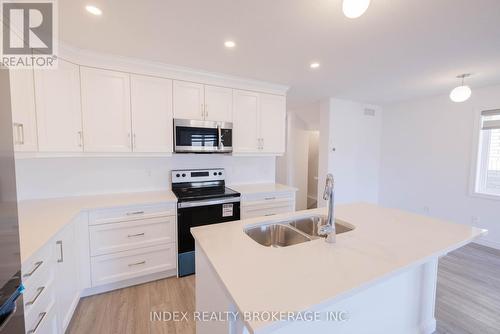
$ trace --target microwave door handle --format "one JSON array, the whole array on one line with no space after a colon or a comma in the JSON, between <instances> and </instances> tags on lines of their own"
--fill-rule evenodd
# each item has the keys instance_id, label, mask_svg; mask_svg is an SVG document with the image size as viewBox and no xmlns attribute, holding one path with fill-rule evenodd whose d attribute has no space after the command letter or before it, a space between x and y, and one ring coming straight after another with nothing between
<instances>
[{"instance_id":1,"label":"microwave door handle","mask_svg":"<svg viewBox=\"0 0 500 334\"><path fill-rule=\"evenodd\" d=\"M222 134L222 130L220 125L217 125L218 137L218 149L221 150L223 149Z\"/></svg>"}]
</instances>

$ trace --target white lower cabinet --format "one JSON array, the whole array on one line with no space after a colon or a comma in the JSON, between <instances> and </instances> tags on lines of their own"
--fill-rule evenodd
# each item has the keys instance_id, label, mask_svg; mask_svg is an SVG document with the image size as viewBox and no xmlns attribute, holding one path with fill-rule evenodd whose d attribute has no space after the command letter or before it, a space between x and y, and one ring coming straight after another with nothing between
<instances>
[{"instance_id":1,"label":"white lower cabinet","mask_svg":"<svg viewBox=\"0 0 500 334\"><path fill-rule=\"evenodd\" d=\"M134 206L91 211L89 215L89 232L91 284L92 288L99 292L112 290L137 283L131 279L147 279L148 274L162 275L166 277L175 273L176 265L176 214L175 203L166 204Z\"/></svg>"},{"instance_id":2,"label":"white lower cabinet","mask_svg":"<svg viewBox=\"0 0 500 334\"><path fill-rule=\"evenodd\" d=\"M79 267L77 243L75 237L75 224L71 223L60 232L56 236L53 244L55 248L55 277L57 300L57 309L59 317L59 321L61 332L64 332L69 324L74 311L78 303L80 295L79 282Z\"/></svg>"},{"instance_id":3,"label":"white lower cabinet","mask_svg":"<svg viewBox=\"0 0 500 334\"><path fill-rule=\"evenodd\" d=\"M81 296L98 293L174 275L176 274L176 203L163 203L155 205L137 205L90 211L84 211L60 230L51 240L22 264L22 278L25 289L23 299L26 334L58 334L66 331Z\"/></svg>"},{"instance_id":4,"label":"white lower cabinet","mask_svg":"<svg viewBox=\"0 0 500 334\"><path fill-rule=\"evenodd\" d=\"M247 219L256 217L271 216L284 213L293 212L295 211L295 192L285 192L283 193L263 193L247 195L243 195L241 203L241 219Z\"/></svg>"},{"instance_id":5,"label":"white lower cabinet","mask_svg":"<svg viewBox=\"0 0 500 334\"><path fill-rule=\"evenodd\" d=\"M25 289L23 296L25 324L26 333L33 334L54 334L59 333L58 315L56 310L55 273L55 267L52 243L48 243L30 258L22 264L22 278Z\"/></svg>"}]
</instances>

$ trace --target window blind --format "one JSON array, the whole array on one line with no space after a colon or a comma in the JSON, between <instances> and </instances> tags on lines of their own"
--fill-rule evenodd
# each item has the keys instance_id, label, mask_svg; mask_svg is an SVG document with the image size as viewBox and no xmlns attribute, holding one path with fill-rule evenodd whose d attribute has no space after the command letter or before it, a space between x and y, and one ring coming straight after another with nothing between
<instances>
[{"instance_id":1,"label":"window blind","mask_svg":"<svg viewBox=\"0 0 500 334\"><path fill-rule=\"evenodd\" d=\"M481 112L482 120L482 130L489 130L500 129L500 109L496 109L492 110L486 110Z\"/></svg>"}]
</instances>

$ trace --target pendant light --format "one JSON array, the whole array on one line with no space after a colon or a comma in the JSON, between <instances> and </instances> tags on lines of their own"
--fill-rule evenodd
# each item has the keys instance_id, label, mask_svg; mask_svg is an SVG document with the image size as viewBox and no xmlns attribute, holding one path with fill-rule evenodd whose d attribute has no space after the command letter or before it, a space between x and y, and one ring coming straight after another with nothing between
<instances>
[{"instance_id":1,"label":"pendant light","mask_svg":"<svg viewBox=\"0 0 500 334\"><path fill-rule=\"evenodd\" d=\"M464 102L469 99L472 93L470 86L464 85L464 81L466 77L467 78L471 76L471 74L462 74L457 76L458 79L462 79L461 81L461 85L453 89L450 94L450 99L454 102L459 103Z\"/></svg>"},{"instance_id":2,"label":"pendant light","mask_svg":"<svg viewBox=\"0 0 500 334\"><path fill-rule=\"evenodd\" d=\"M352 19L357 18L361 16L365 13L369 6L371 0L343 0L343 12L345 16Z\"/></svg>"}]
</instances>

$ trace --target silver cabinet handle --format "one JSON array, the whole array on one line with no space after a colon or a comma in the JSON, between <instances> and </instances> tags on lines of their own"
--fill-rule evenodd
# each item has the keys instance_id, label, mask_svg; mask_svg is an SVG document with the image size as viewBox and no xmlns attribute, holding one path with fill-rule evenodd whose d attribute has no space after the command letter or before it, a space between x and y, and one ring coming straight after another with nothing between
<instances>
[{"instance_id":1,"label":"silver cabinet handle","mask_svg":"<svg viewBox=\"0 0 500 334\"><path fill-rule=\"evenodd\" d=\"M144 231L143 233L134 234L130 235L129 233L128 238L143 236L145 235Z\"/></svg>"},{"instance_id":2,"label":"silver cabinet handle","mask_svg":"<svg viewBox=\"0 0 500 334\"><path fill-rule=\"evenodd\" d=\"M47 313L48 312L43 312L39 314L39 319L36 324L35 327L27 332L29 334L34 334L37 330L41 323L45 317Z\"/></svg>"},{"instance_id":3,"label":"silver cabinet handle","mask_svg":"<svg viewBox=\"0 0 500 334\"><path fill-rule=\"evenodd\" d=\"M201 104L201 115L203 119L204 117L205 112L204 105L204 104Z\"/></svg>"},{"instance_id":4,"label":"silver cabinet handle","mask_svg":"<svg viewBox=\"0 0 500 334\"><path fill-rule=\"evenodd\" d=\"M264 200L274 200L277 198L275 197L268 197L264 198Z\"/></svg>"},{"instance_id":5,"label":"silver cabinet handle","mask_svg":"<svg viewBox=\"0 0 500 334\"><path fill-rule=\"evenodd\" d=\"M209 117L208 116L208 106L209 105L205 104L205 118Z\"/></svg>"},{"instance_id":6,"label":"silver cabinet handle","mask_svg":"<svg viewBox=\"0 0 500 334\"><path fill-rule=\"evenodd\" d=\"M142 265L146 263L145 259L144 261L138 262L136 263L128 264L129 267L140 265Z\"/></svg>"},{"instance_id":7,"label":"silver cabinet handle","mask_svg":"<svg viewBox=\"0 0 500 334\"><path fill-rule=\"evenodd\" d=\"M21 123L13 123L14 132L16 136L15 137L14 144L18 145L22 145L23 143L23 141L21 141L21 132L20 132L22 125Z\"/></svg>"},{"instance_id":8,"label":"silver cabinet handle","mask_svg":"<svg viewBox=\"0 0 500 334\"><path fill-rule=\"evenodd\" d=\"M30 301L26 303L26 306L33 305L39 297L43 291L44 291L45 287L41 287L37 289L37 293L34 298Z\"/></svg>"},{"instance_id":9,"label":"silver cabinet handle","mask_svg":"<svg viewBox=\"0 0 500 334\"><path fill-rule=\"evenodd\" d=\"M132 148L136 148L136 135L137 134L133 133L132 138Z\"/></svg>"},{"instance_id":10,"label":"silver cabinet handle","mask_svg":"<svg viewBox=\"0 0 500 334\"><path fill-rule=\"evenodd\" d=\"M145 213L144 211L136 211L132 212L127 212L126 215L128 216L137 215L141 215Z\"/></svg>"},{"instance_id":11,"label":"silver cabinet handle","mask_svg":"<svg viewBox=\"0 0 500 334\"><path fill-rule=\"evenodd\" d=\"M29 277L33 275L43 263L43 261L40 261L36 262L34 267L31 272L24 274L23 277Z\"/></svg>"},{"instance_id":12,"label":"silver cabinet handle","mask_svg":"<svg viewBox=\"0 0 500 334\"><path fill-rule=\"evenodd\" d=\"M273 216L277 214L275 213L272 213L268 214L263 215L265 216Z\"/></svg>"},{"instance_id":13,"label":"silver cabinet handle","mask_svg":"<svg viewBox=\"0 0 500 334\"><path fill-rule=\"evenodd\" d=\"M79 147L83 147L83 133L82 131L78 131L79 143Z\"/></svg>"},{"instance_id":14,"label":"silver cabinet handle","mask_svg":"<svg viewBox=\"0 0 500 334\"><path fill-rule=\"evenodd\" d=\"M24 145L25 143L24 129L24 125L21 123L19 124L20 134L21 134L20 137L20 145Z\"/></svg>"},{"instance_id":15,"label":"silver cabinet handle","mask_svg":"<svg viewBox=\"0 0 500 334\"><path fill-rule=\"evenodd\" d=\"M56 241L56 244L60 246L60 257L57 261L58 263L62 263L64 260L63 248L63 244L62 240L58 240L60 241Z\"/></svg>"}]
</instances>

